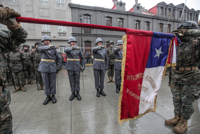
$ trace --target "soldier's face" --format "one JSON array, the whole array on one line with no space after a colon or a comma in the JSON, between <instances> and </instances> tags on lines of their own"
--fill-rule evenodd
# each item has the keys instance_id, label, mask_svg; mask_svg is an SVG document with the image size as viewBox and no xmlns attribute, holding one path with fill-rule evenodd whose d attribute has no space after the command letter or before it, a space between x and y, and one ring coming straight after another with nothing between
<instances>
[{"instance_id":1,"label":"soldier's face","mask_svg":"<svg viewBox=\"0 0 200 134\"><path fill-rule=\"evenodd\" d=\"M122 44L120 44L119 47L122 47Z\"/></svg>"},{"instance_id":2,"label":"soldier's face","mask_svg":"<svg viewBox=\"0 0 200 134\"><path fill-rule=\"evenodd\" d=\"M98 42L97 45L97 46L102 45L102 42Z\"/></svg>"},{"instance_id":3,"label":"soldier's face","mask_svg":"<svg viewBox=\"0 0 200 134\"><path fill-rule=\"evenodd\" d=\"M110 43L110 47L113 47L115 45L111 44Z\"/></svg>"},{"instance_id":4,"label":"soldier's face","mask_svg":"<svg viewBox=\"0 0 200 134\"><path fill-rule=\"evenodd\" d=\"M28 48L29 47L24 47L24 50L27 50Z\"/></svg>"},{"instance_id":5,"label":"soldier's face","mask_svg":"<svg viewBox=\"0 0 200 134\"><path fill-rule=\"evenodd\" d=\"M38 45L36 45L36 48L38 48Z\"/></svg>"},{"instance_id":6,"label":"soldier's face","mask_svg":"<svg viewBox=\"0 0 200 134\"><path fill-rule=\"evenodd\" d=\"M42 42L46 45L49 45L50 43L50 41L48 40L44 40L44 42Z\"/></svg>"},{"instance_id":7,"label":"soldier's face","mask_svg":"<svg viewBox=\"0 0 200 134\"><path fill-rule=\"evenodd\" d=\"M76 42L71 42L71 44L70 42L71 46L75 46L76 44Z\"/></svg>"}]
</instances>

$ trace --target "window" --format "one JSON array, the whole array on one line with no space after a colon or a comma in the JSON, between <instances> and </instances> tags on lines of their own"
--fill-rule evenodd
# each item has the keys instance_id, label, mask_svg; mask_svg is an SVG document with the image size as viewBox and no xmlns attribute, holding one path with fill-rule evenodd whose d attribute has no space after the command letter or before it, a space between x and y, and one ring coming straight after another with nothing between
<instances>
[{"instance_id":1,"label":"window","mask_svg":"<svg viewBox=\"0 0 200 134\"><path fill-rule=\"evenodd\" d=\"M13 2L18 3L20 1L18 0L9 0L9 2Z\"/></svg>"},{"instance_id":2,"label":"window","mask_svg":"<svg viewBox=\"0 0 200 134\"><path fill-rule=\"evenodd\" d=\"M66 31L67 31L65 26L58 26L58 36L66 36L67 35Z\"/></svg>"},{"instance_id":3,"label":"window","mask_svg":"<svg viewBox=\"0 0 200 134\"><path fill-rule=\"evenodd\" d=\"M196 21L198 21L198 14L196 14Z\"/></svg>"},{"instance_id":4,"label":"window","mask_svg":"<svg viewBox=\"0 0 200 134\"><path fill-rule=\"evenodd\" d=\"M66 47L59 47L59 52L64 53L64 48Z\"/></svg>"},{"instance_id":5,"label":"window","mask_svg":"<svg viewBox=\"0 0 200 134\"><path fill-rule=\"evenodd\" d=\"M41 33L42 31L42 36L45 35L51 36L51 30L50 25L42 25L42 29Z\"/></svg>"},{"instance_id":6,"label":"window","mask_svg":"<svg viewBox=\"0 0 200 134\"><path fill-rule=\"evenodd\" d=\"M187 20L189 20L189 13L187 11Z\"/></svg>"},{"instance_id":7,"label":"window","mask_svg":"<svg viewBox=\"0 0 200 134\"><path fill-rule=\"evenodd\" d=\"M165 16L167 16L167 8L165 8Z\"/></svg>"},{"instance_id":8,"label":"window","mask_svg":"<svg viewBox=\"0 0 200 134\"><path fill-rule=\"evenodd\" d=\"M181 19L182 13L182 11L181 10L179 16Z\"/></svg>"},{"instance_id":9,"label":"window","mask_svg":"<svg viewBox=\"0 0 200 134\"><path fill-rule=\"evenodd\" d=\"M138 20L136 20L135 25L135 29L140 29L140 21Z\"/></svg>"},{"instance_id":10,"label":"window","mask_svg":"<svg viewBox=\"0 0 200 134\"><path fill-rule=\"evenodd\" d=\"M65 0L57 0L57 7L65 7Z\"/></svg>"},{"instance_id":11,"label":"window","mask_svg":"<svg viewBox=\"0 0 200 134\"><path fill-rule=\"evenodd\" d=\"M118 27L123 27L123 20L124 19L120 18L118 20Z\"/></svg>"},{"instance_id":12,"label":"window","mask_svg":"<svg viewBox=\"0 0 200 134\"><path fill-rule=\"evenodd\" d=\"M172 15L172 17L175 17L175 10L173 10Z\"/></svg>"},{"instance_id":13,"label":"window","mask_svg":"<svg viewBox=\"0 0 200 134\"><path fill-rule=\"evenodd\" d=\"M84 17L84 23L91 24L91 16L87 14L85 14ZM84 33L91 33L91 29L89 28L84 28Z\"/></svg>"},{"instance_id":14,"label":"window","mask_svg":"<svg viewBox=\"0 0 200 134\"><path fill-rule=\"evenodd\" d=\"M145 30L149 31L150 29L150 22L146 21L145 24Z\"/></svg>"},{"instance_id":15,"label":"window","mask_svg":"<svg viewBox=\"0 0 200 134\"><path fill-rule=\"evenodd\" d=\"M170 20L171 19L172 13L171 8L168 9L169 15Z\"/></svg>"},{"instance_id":16,"label":"window","mask_svg":"<svg viewBox=\"0 0 200 134\"><path fill-rule=\"evenodd\" d=\"M91 41L85 41L85 53L89 52L90 54L91 52Z\"/></svg>"},{"instance_id":17,"label":"window","mask_svg":"<svg viewBox=\"0 0 200 134\"><path fill-rule=\"evenodd\" d=\"M163 32L163 23L160 23L160 25L159 32Z\"/></svg>"},{"instance_id":18,"label":"window","mask_svg":"<svg viewBox=\"0 0 200 134\"><path fill-rule=\"evenodd\" d=\"M49 5L49 0L40 0L40 5L47 6Z\"/></svg>"},{"instance_id":19,"label":"window","mask_svg":"<svg viewBox=\"0 0 200 134\"><path fill-rule=\"evenodd\" d=\"M167 33L170 33L171 31L171 26L172 25L168 24L167 31Z\"/></svg>"},{"instance_id":20,"label":"window","mask_svg":"<svg viewBox=\"0 0 200 134\"><path fill-rule=\"evenodd\" d=\"M164 9L165 8L161 7L161 15L163 15Z\"/></svg>"},{"instance_id":21,"label":"window","mask_svg":"<svg viewBox=\"0 0 200 134\"><path fill-rule=\"evenodd\" d=\"M106 17L106 26L112 26L112 18L110 17Z\"/></svg>"},{"instance_id":22,"label":"window","mask_svg":"<svg viewBox=\"0 0 200 134\"><path fill-rule=\"evenodd\" d=\"M192 20L192 13L190 13L190 20Z\"/></svg>"}]
</instances>

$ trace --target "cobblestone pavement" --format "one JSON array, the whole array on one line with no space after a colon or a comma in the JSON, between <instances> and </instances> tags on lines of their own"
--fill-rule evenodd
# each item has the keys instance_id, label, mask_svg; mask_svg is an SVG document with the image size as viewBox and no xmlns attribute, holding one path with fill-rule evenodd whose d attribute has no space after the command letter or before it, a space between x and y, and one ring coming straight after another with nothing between
<instances>
[{"instance_id":1,"label":"cobblestone pavement","mask_svg":"<svg viewBox=\"0 0 200 134\"><path fill-rule=\"evenodd\" d=\"M105 84L105 91L107 94L106 98L102 96L99 98L96 97L96 91L94 87L94 78L93 73L92 66L90 66L85 69L83 76L81 73L81 89L82 101L75 99L71 102L69 98L71 94L70 89L67 71L63 69L58 75L57 98L58 102L55 104L50 103L44 107L43 102L47 96L44 95L44 91L37 91L37 87L36 84L32 85L27 85L26 88L29 89L25 92L12 93L14 89L13 87L7 87L11 92L12 101L10 107L12 112L13 118L13 128L14 134L173 134L173 128L168 126L164 125L164 120L173 117L173 110L172 97L170 89L168 86L168 76L165 77L160 90L158 94L157 101L157 109L155 113L149 113L138 119L133 121L125 122L120 126L117 121L118 117L117 110L118 112L118 104L119 94L115 93L115 87L114 83ZM188 123L189 127L185 134L200 134L200 100L195 102L195 112L191 118ZM83 87L83 81L84 79L84 90Z\"/></svg>"}]
</instances>

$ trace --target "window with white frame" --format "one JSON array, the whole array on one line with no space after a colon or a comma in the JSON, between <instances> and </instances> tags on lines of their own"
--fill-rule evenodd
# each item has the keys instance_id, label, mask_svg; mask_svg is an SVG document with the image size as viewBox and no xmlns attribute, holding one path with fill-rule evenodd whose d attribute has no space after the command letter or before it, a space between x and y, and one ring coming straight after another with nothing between
<instances>
[{"instance_id":1,"label":"window with white frame","mask_svg":"<svg viewBox=\"0 0 200 134\"><path fill-rule=\"evenodd\" d=\"M123 21L122 17L121 19L120 17L118 20L118 27L123 27L124 26Z\"/></svg>"},{"instance_id":2,"label":"window with white frame","mask_svg":"<svg viewBox=\"0 0 200 134\"><path fill-rule=\"evenodd\" d=\"M18 0L9 0L9 2L13 2L18 3L20 1Z\"/></svg>"},{"instance_id":3,"label":"window with white frame","mask_svg":"<svg viewBox=\"0 0 200 134\"><path fill-rule=\"evenodd\" d=\"M168 24L167 29L167 33L170 33L171 31L171 26L172 25Z\"/></svg>"},{"instance_id":4,"label":"window with white frame","mask_svg":"<svg viewBox=\"0 0 200 134\"><path fill-rule=\"evenodd\" d=\"M160 23L159 32L163 32L163 23Z\"/></svg>"},{"instance_id":5,"label":"window with white frame","mask_svg":"<svg viewBox=\"0 0 200 134\"><path fill-rule=\"evenodd\" d=\"M57 0L57 7L65 7L65 0Z\"/></svg>"},{"instance_id":6,"label":"window with white frame","mask_svg":"<svg viewBox=\"0 0 200 134\"><path fill-rule=\"evenodd\" d=\"M40 5L47 6L49 5L49 0L40 0Z\"/></svg>"},{"instance_id":7,"label":"window with white frame","mask_svg":"<svg viewBox=\"0 0 200 134\"><path fill-rule=\"evenodd\" d=\"M64 48L66 47L59 47L59 52L64 53Z\"/></svg>"},{"instance_id":8,"label":"window with white frame","mask_svg":"<svg viewBox=\"0 0 200 134\"><path fill-rule=\"evenodd\" d=\"M42 35L46 35L51 36L51 29L50 25L42 25L42 32L41 30Z\"/></svg>"},{"instance_id":9,"label":"window with white frame","mask_svg":"<svg viewBox=\"0 0 200 134\"><path fill-rule=\"evenodd\" d=\"M65 26L58 26L58 36L66 36L66 32L67 30Z\"/></svg>"}]
</instances>

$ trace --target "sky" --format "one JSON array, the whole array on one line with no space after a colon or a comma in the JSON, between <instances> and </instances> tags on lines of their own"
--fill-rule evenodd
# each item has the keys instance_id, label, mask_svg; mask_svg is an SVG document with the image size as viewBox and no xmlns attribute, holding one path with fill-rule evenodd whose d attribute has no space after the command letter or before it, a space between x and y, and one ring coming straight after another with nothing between
<instances>
[{"instance_id":1,"label":"sky","mask_svg":"<svg viewBox=\"0 0 200 134\"><path fill-rule=\"evenodd\" d=\"M71 0L71 3L74 3L84 5L95 6L108 8L112 8L113 7L113 3L112 1L114 0ZM146 8L147 9L149 9L153 7L158 3L163 1L168 4L171 3L173 3L175 5L182 4L180 3L185 3L186 0L138 0L138 3L142 4L140 5ZM189 9L194 8L196 10L200 10L200 0L187 0L186 4ZM130 10L133 6L135 4L135 0L122 0L122 1L126 3L126 10ZM121 0L119 0L117 0L119 1Z\"/></svg>"}]
</instances>

